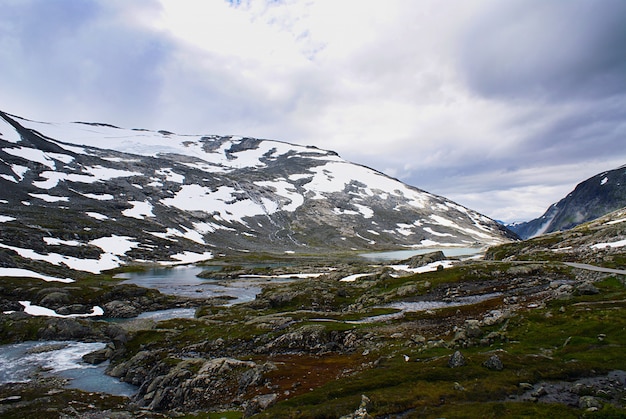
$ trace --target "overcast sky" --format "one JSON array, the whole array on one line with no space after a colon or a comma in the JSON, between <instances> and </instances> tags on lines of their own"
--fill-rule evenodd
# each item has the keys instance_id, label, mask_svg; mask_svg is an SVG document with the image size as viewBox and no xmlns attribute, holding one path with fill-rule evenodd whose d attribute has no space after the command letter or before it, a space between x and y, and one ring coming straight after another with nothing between
<instances>
[{"instance_id":1,"label":"overcast sky","mask_svg":"<svg viewBox=\"0 0 626 419\"><path fill-rule=\"evenodd\" d=\"M446 197L496 219L511 221L534 219L589 176L626 164L626 0L249 0L0 0L0 110L37 120L105 122L128 128L164 129L182 134L233 134L284 141L334 150L347 160L370 166L409 184Z\"/></svg>"}]
</instances>

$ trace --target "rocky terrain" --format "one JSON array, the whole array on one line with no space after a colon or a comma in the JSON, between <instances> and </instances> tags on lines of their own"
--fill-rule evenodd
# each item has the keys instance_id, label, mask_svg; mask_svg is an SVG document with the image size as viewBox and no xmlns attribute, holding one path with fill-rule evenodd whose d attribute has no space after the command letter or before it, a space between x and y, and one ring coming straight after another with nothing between
<instances>
[{"instance_id":1,"label":"rocky terrain","mask_svg":"<svg viewBox=\"0 0 626 419\"><path fill-rule=\"evenodd\" d=\"M172 307L184 305L197 307L194 318L106 323L97 317L56 319L28 315L21 311L0 315L0 335L4 343L61 336L65 339L106 341L105 348L85 357L85 362L108 362L107 373L138 387L135 395L129 398L73 390L43 373L29 383L0 386L0 416L16 418L37 410L44 417L238 417L297 418L433 417L626 417L626 362L623 355L626 344L626 274L623 249L626 244L626 208L568 231L490 248L485 259L452 260L437 252L396 262L376 263L351 255L280 256L241 254L206 264L207 271L220 267L223 282L246 276L292 278L288 281L269 281L254 301L228 307L221 300L167 298L156 292L120 285L116 279L102 274L88 283L92 293L81 293L75 283L48 284L40 280L20 278L1 290L5 307L17 299L28 299L43 305L51 299L62 305L61 293L86 306ZM110 316L127 316L126 311L111 311Z\"/></svg>"},{"instance_id":2,"label":"rocky terrain","mask_svg":"<svg viewBox=\"0 0 626 419\"><path fill-rule=\"evenodd\" d=\"M542 216L531 221L507 225L508 228L522 238L526 239L548 233L570 229L578 225L598 218L626 206L626 165L616 169L600 173L578 184L572 192L558 202L550 206Z\"/></svg>"}]
</instances>

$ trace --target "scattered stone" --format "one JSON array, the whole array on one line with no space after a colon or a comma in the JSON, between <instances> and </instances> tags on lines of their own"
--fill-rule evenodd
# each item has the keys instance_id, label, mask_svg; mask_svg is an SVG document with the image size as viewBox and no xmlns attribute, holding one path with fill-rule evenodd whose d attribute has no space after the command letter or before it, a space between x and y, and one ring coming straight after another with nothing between
<instances>
[{"instance_id":1,"label":"scattered stone","mask_svg":"<svg viewBox=\"0 0 626 419\"><path fill-rule=\"evenodd\" d=\"M105 348L83 355L82 360L87 363L94 365L98 365L110 359L113 354L114 350L110 345Z\"/></svg>"},{"instance_id":2,"label":"scattered stone","mask_svg":"<svg viewBox=\"0 0 626 419\"><path fill-rule=\"evenodd\" d=\"M371 400L367 396L363 395L361 397L361 402L359 407L354 413L340 417L340 419L372 419L373 417L367 413L371 406Z\"/></svg>"},{"instance_id":3,"label":"scattered stone","mask_svg":"<svg viewBox=\"0 0 626 419\"><path fill-rule=\"evenodd\" d=\"M448 364L449 368L456 368L461 367L466 365L466 360L465 358L460 351L456 351L450 358Z\"/></svg>"},{"instance_id":4,"label":"scattered stone","mask_svg":"<svg viewBox=\"0 0 626 419\"><path fill-rule=\"evenodd\" d=\"M22 396L16 395L12 396L10 396L2 398L0 398L0 404L14 403L20 401L22 398Z\"/></svg>"},{"instance_id":5,"label":"scattered stone","mask_svg":"<svg viewBox=\"0 0 626 419\"><path fill-rule=\"evenodd\" d=\"M597 339L601 342L605 340L606 338L606 334L598 334L597 337Z\"/></svg>"},{"instance_id":6,"label":"scattered stone","mask_svg":"<svg viewBox=\"0 0 626 419\"><path fill-rule=\"evenodd\" d=\"M599 289L596 287L590 282L584 282L575 287L575 293L579 295L594 295L600 293Z\"/></svg>"},{"instance_id":7,"label":"scattered stone","mask_svg":"<svg viewBox=\"0 0 626 419\"><path fill-rule=\"evenodd\" d=\"M458 391L465 391L465 389L460 383L456 382L454 384L454 389Z\"/></svg>"},{"instance_id":8,"label":"scattered stone","mask_svg":"<svg viewBox=\"0 0 626 419\"><path fill-rule=\"evenodd\" d=\"M541 386L531 393L531 397L537 398L537 399L548 394L547 391L544 386Z\"/></svg>"},{"instance_id":9,"label":"scattered stone","mask_svg":"<svg viewBox=\"0 0 626 419\"><path fill-rule=\"evenodd\" d=\"M522 382L518 384L518 387L522 390L529 391L527 390L531 390L535 387L531 384L532 383Z\"/></svg>"},{"instance_id":10,"label":"scattered stone","mask_svg":"<svg viewBox=\"0 0 626 419\"><path fill-rule=\"evenodd\" d=\"M246 406L244 416L246 417L251 416L264 410L273 405L278 400L278 395L274 393L269 394L259 395L251 399Z\"/></svg>"},{"instance_id":11,"label":"scattered stone","mask_svg":"<svg viewBox=\"0 0 626 419\"><path fill-rule=\"evenodd\" d=\"M504 367L502 362L498 356L494 354L488 359L482 365L491 370L500 371L502 371Z\"/></svg>"},{"instance_id":12,"label":"scattered stone","mask_svg":"<svg viewBox=\"0 0 626 419\"><path fill-rule=\"evenodd\" d=\"M603 407L602 403L595 397L591 396L580 396L578 404L579 408L589 410L589 409L593 409L597 410Z\"/></svg>"}]
</instances>

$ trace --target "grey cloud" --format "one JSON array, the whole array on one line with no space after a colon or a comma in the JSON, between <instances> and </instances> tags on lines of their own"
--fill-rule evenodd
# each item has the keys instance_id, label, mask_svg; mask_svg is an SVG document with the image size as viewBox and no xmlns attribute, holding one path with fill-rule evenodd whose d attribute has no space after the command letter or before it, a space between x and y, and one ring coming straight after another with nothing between
<instances>
[{"instance_id":1,"label":"grey cloud","mask_svg":"<svg viewBox=\"0 0 626 419\"><path fill-rule=\"evenodd\" d=\"M622 0L572 0L566 1L518 0L503 2L496 2L493 9L471 25L460 44L460 65L469 86L481 94L494 97L537 98L557 101L574 98L604 97L626 92L626 55L623 50L626 43L626 3Z\"/></svg>"},{"instance_id":2,"label":"grey cloud","mask_svg":"<svg viewBox=\"0 0 626 419\"><path fill-rule=\"evenodd\" d=\"M16 2L0 2L3 12L0 16L0 41L4 47L0 52L0 72L5 76L0 81L2 90L29 103L35 103L43 108L60 112L63 108L68 115L55 114L62 119L69 118L72 111L75 118L109 118L118 119L120 114L132 114L118 109L132 109L145 114L149 104L159 98L160 66L168 58L167 39L152 32L126 24L111 2L76 0L62 1L32 0ZM12 103L3 103L6 108L12 109Z\"/></svg>"}]
</instances>

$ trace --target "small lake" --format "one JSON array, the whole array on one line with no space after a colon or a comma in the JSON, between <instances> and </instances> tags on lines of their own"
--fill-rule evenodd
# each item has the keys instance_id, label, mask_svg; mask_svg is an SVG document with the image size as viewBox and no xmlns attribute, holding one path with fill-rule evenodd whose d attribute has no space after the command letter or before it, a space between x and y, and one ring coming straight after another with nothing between
<instances>
[{"instance_id":1,"label":"small lake","mask_svg":"<svg viewBox=\"0 0 626 419\"><path fill-rule=\"evenodd\" d=\"M121 284L134 284L142 287L156 289L164 294L182 296L190 298L199 298L232 297L227 305L253 301L261 291L264 284L280 282L289 282L293 279L253 277L233 279L229 280L221 279L200 278L196 275L211 268L191 266L184 266L171 268L155 268L142 272L125 273L116 276L116 278L127 278Z\"/></svg>"},{"instance_id":2,"label":"small lake","mask_svg":"<svg viewBox=\"0 0 626 419\"><path fill-rule=\"evenodd\" d=\"M360 256L372 261L381 262L400 260L404 260L413 257L413 256L425 254L437 251L442 251L446 257L450 257L473 256L482 253L485 249L472 247L441 247L437 248L427 248L404 250L381 252L376 252L360 254Z\"/></svg>"},{"instance_id":3,"label":"small lake","mask_svg":"<svg viewBox=\"0 0 626 419\"><path fill-rule=\"evenodd\" d=\"M91 392L98 392L130 397L136 393L136 387L104 374L108 362L96 366L83 362L82 355L105 348L105 343L90 343L71 341L43 341L29 342L0 346L0 384L23 382L29 382L39 374L56 376L70 380L66 387Z\"/></svg>"}]
</instances>

